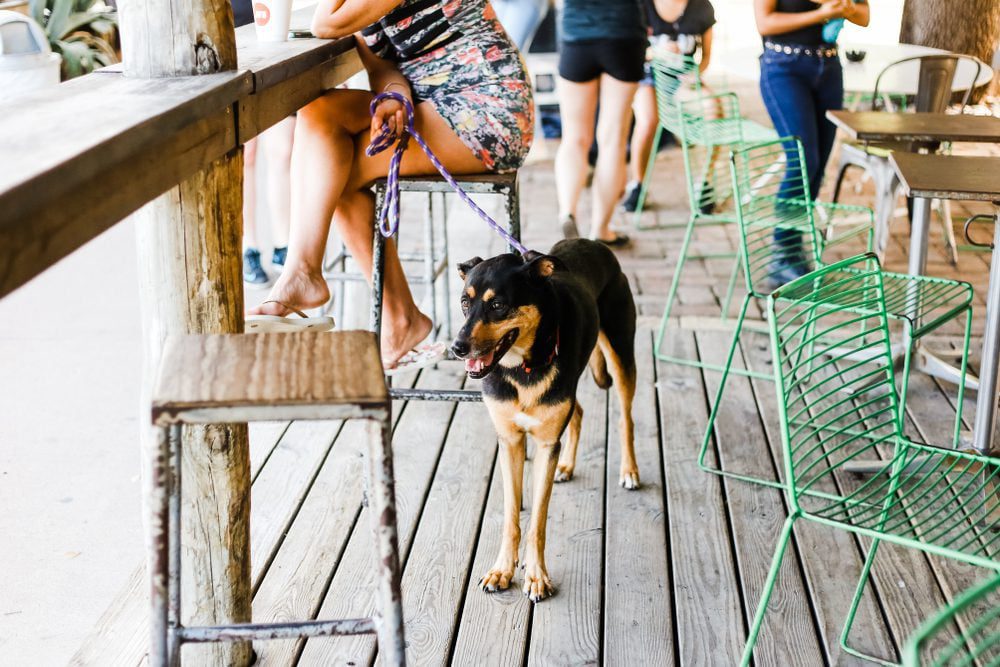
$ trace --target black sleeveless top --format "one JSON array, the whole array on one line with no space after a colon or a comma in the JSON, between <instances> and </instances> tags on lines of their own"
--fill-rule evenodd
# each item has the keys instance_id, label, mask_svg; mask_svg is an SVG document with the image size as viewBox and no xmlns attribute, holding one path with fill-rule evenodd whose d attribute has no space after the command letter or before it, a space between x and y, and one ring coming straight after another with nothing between
<instances>
[{"instance_id":1,"label":"black sleeveless top","mask_svg":"<svg viewBox=\"0 0 1000 667\"><path fill-rule=\"evenodd\" d=\"M816 46L823 44L823 22L785 33L766 36L765 41L781 44ZM776 12L799 13L816 10L820 6L811 0L777 0L775 10Z\"/></svg>"}]
</instances>

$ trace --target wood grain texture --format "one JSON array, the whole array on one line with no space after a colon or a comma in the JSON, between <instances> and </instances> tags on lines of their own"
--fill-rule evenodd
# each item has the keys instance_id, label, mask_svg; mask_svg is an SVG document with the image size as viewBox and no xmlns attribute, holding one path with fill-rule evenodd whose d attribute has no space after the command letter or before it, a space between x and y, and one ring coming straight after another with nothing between
<instances>
[{"instance_id":1,"label":"wood grain texture","mask_svg":"<svg viewBox=\"0 0 1000 667\"><path fill-rule=\"evenodd\" d=\"M437 465L455 408L454 404L439 402L409 402L401 415L394 433L394 464L396 477L397 520L401 561L405 566L421 512L431 483L432 473ZM375 565L369 516L366 508L360 517L319 611L319 618L349 618L370 615L375 609ZM375 654L375 640L372 636L309 640L301 654L301 663L321 665L354 663L358 665L368 664ZM418 386L435 389L459 389L465 376L452 367L446 370L434 369L423 371Z\"/></svg>"},{"instance_id":2,"label":"wood grain texture","mask_svg":"<svg viewBox=\"0 0 1000 667\"><path fill-rule=\"evenodd\" d=\"M461 403L458 407L426 502L403 577L403 594L408 664L425 666L446 665L458 624L462 598L468 582L477 581L482 573L470 571L471 559L497 453L495 431L484 406L478 403Z\"/></svg>"},{"instance_id":3,"label":"wood grain texture","mask_svg":"<svg viewBox=\"0 0 1000 667\"><path fill-rule=\"evenodd\" d=\"M962 114L928 113L896 113L834 110L827 112L827 118L854 139L864 141L989 142L1000 142L1000 118Z\"/></svg>"},{"instance_id":4,"label":"wood grain texture","mask_svg":"<svg viewBox=\"0 0 1000 667\"><path fill-rule=\"evenodd\" d=\"M787 516L787 510L780 490L753 485L737 480L725 480L727 506L746 606L745 611L749 623L757 606L772 559L779 531ZM812 624L812 612L800 573L799 559L794 548L788 548L755 649L756 661L761 664L822 665L822 650ZM716 438L719 444L720 464L725 470L740 470L761 478L774 478L773 460L760 454L768 451L765 437L749 383L745 377L729 376L723 408L718 414L715 427ZM713 332L697 335L699 356L708 363L723 364L731 335ZM704 375L708 396L715 397L720 377L718 373L709 372ZM742 356L738 350L734 358L734 367L743 367Z\"/></svg>"},{"instance_id":5,"label":"wood grain texture","mask_svg":"<svg viewBox=\"0 0 1000 667\"><path fill-rule=\"evenodd\" d=\"M642 485L637 491L627 491L618 486L619 431L616 427L621 413L616 397L611 397L608 424L607 494L606 517L604 603L604 665L670 664L674 657L673 606L671 584L668 576L666 527L667 517L664 505L663 471L659 443L654 366L648 363L638 363L637 386L633 409L635 424L635 452ZM636 357L646 361L652 357L652 343L649 329L640 329L637 334Z\"/></svg>"},{"instance_id":6,"label":"wood grain texture","mask_svg":"<svg viewBox=\"0 0 1000 667\"><path fill-rule=\"evenodd\" d=\"M702 666L738 663L746 636L739 592L738 574L731 549L722 539L705 539L706 536L729 536L721 478L701 471L697 466L697 451L706 426L708 414L704 399L705 390L700 372L695 368L673 364L657 363L663 463L668 499L670 546L679 665ZM694 358L696 351L693 332L673 330L665 340L665 353L681 358Z\"/></svg>"},{"instance_id":7,"label":"wood grain texture","mask_svg":"<svg viewBox=\"0 0 1000 667\"><path fill-rule=\"evenodd\" d=\"M601 611L604 556L604 528L603 524L608 434L608 392L598 388L587 371L581 378L577 398L584 411L576 468L572 481L555 485L549 507L545 555L549 575L558 590L555 596L535 605L532 616L532 629L527 656L528 663L542 665L580 665L599 664L601 655ZM616 492L628 493L616 486Z\"/></svg>"},{"instance_id":8,"label":"wood grain texture","mask_svg":"<svg viewBox=\"0 0 1000 667\"><path fill-rule=\"evenodd\" d=\"M908 195L920 197L1000 202L1000 157L930 155L893 152L889 158Z\"/></svg>"},{"instance_id":9,"label":"wood grain texture","mask_svg":"<svg viewBox=\"0 0 1000 667\"><path fill-rule=\"evenodd\" d=\"M201 75L237 69L237 56L232 7L227 0L122 0L118 6L124 68L127 75L139 78L153 78Z\"/></svg>"},{"instance_id":10,"label":"wood grain texture","mask_svg":"<svg viewBox=\"0 0 1000 667\"><path fill-rule=\"evenodd\" d=\"M330 40L317 38L293 39L280 43L262 43L257 41L255 25L250 24L236 29L237 57L239 69L253 71L256 93L310 70L329 65L339 57L353 51L355 44L355 36ZM308 27L314 9L310 7L293 12L291 23L292 27Z\"/></svg>"},{"instance_id":11,"label":"wood grain texture","mask_svg":"<svg viewBox=\"0 0 1000 667\"><path fill-rule=\"evenodd\" d=\"M246 408L278 406L344 405L383 406L388 404L388 397L375 335L364 331L302 332L250 335L196 335L174 336L167 339L153 396L153 419L166 422L185 410L214 409L225 414L225 408Z\"/></svg>"}]
</instances>

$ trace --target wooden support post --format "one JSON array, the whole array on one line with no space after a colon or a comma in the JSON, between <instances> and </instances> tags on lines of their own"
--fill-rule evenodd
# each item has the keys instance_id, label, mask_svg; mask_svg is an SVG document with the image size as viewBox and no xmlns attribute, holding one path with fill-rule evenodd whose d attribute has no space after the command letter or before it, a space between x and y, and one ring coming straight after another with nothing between
<instances>
[{"instance_id":1,"label":"wooden support post","mask_svg":"<svg viewBox=\"0 0 1000 667\"><path fill-rule=\"evenodd\" d=\"M146 345L143 426L149 422L148 393L166 335L178 333L241 333L243 329L243 291L241 263L242 154L237 150L172 189L131 216L136 227ZM187 625L251 621L251 601L249 535L250 477L246 426L242 424L185 429L183 447L182 622ZM232 12L229 0L119 0L125 75L142 78L189 76L237 69ZM251 654L250 643L190 645L183 650L184 665L249 665ZM142 435L146 447L153 441L147 428Z\"/></svg>"}]
</instances>

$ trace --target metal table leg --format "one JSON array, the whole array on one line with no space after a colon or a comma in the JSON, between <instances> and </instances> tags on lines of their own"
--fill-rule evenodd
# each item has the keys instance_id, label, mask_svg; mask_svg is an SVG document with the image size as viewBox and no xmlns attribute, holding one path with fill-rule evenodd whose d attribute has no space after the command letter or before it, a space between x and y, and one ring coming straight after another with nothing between
<instances>
[{"instance_id":1,"label":"metal table leg","mask_svg":"<svg viewBox=\"0 0 1000 667\"><path fill-rule=\"evenodd\" d=\"M973 433L973 447L981 453L987 454L992 451L997 404L998 353L1000 355L1000 262L994 257L991 262L986 305L986 320L982 351L980 374L981 389L978 394ZM994 222L994 254L1000 246L1000 202L997 201Z\"/></svg>"}]
</instances>

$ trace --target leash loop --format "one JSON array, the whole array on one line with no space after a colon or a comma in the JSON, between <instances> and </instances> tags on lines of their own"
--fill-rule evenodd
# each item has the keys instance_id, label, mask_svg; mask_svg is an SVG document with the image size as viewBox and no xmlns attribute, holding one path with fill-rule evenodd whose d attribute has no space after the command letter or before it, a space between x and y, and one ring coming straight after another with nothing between
<instances>
[{"instance_id":1,"label":"leash loop","mask_svg":"<svg viewBox=\"0 0 1000 667\"><path fill-rule=\"evenodd\" d=\"M411 136L425 153L442 177L468 206L502 238L522 255L526 255L529 251L525 247L472 200L436 157L420 134L414 129L414 111L411 101L400 93L386 91L375 96L370 103L370 113L373 117L378 104L385 99L393 99L404 106L405 124L400 134L390 129L386 123L366 148L366 155L371 157L387 149L395 143L395 148L388 168L386 195L381 211L377 212L379 232L386 238L395 235L399 227L400 195L400 171L401 161Z\"/></svg>"}]
</instances>

